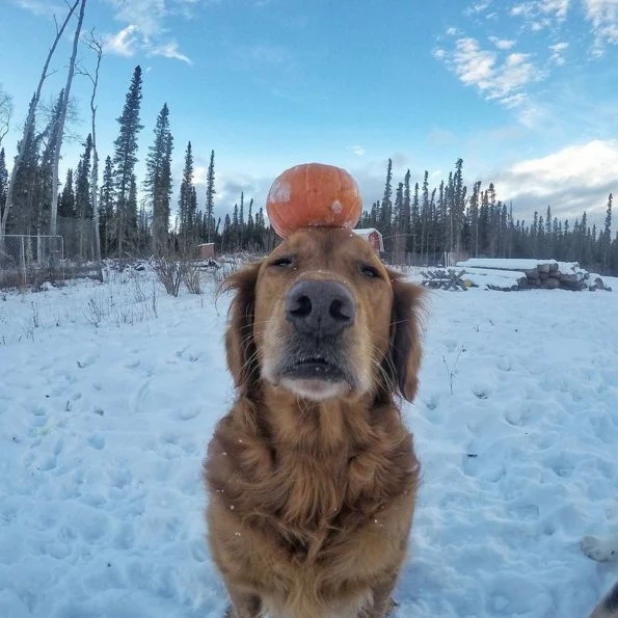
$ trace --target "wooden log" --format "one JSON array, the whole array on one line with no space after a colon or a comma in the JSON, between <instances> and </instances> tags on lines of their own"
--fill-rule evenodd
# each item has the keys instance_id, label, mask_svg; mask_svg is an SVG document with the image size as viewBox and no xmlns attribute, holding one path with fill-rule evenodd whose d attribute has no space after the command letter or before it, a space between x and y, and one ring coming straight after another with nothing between
<instances>
[{"instance_id":1,"label":"wooden log","mask_svg":"<svg viewBox=\"0 0 618 618\"><path fill-rule=\"evenodd\" d=\"M545 281L545 287L548 289L558 289L560 286L560 282L557 278L551 277Z\"/></svg>"}]
</instances>

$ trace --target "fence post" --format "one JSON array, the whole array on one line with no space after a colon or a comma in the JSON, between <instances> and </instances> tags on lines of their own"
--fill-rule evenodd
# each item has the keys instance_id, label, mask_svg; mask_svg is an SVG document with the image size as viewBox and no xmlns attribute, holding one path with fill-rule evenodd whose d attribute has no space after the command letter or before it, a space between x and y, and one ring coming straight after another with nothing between
<instances>
[{"instance_id":1,"label":"fence post","mask_svg":"<svg viewBox=\"0 0 618 618\"><path fill-rule=\"evenodd\" d=\"M25 288L27 282L26 267L25 243L25 237L22 236L20 239L21 243L20 252L20 257L22 276L22 283Z\"/></svg>"}]
</instances>

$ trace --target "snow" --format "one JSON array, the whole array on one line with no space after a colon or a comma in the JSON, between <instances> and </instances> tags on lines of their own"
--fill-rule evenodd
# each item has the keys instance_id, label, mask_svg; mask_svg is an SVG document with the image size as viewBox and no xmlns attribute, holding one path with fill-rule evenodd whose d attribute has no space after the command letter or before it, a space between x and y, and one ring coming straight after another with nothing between
<instances>
[{"instance_id":1,"label":"snow","mask_svg":"<svg viewBox=\"0 0 618 618\"><path fill-rule=\"evenodd\" d=\"M109 284L84 283L25 296L12 293L0 296L0 616L10 618L222 618L226 595L206 549L201 462L216 420L231 406L233 392L223 355L222 334L229 297L214 301L214 284L204 281L204 296L164 297L146 273L113 276ZM411 554L397 587L398 617L435 616L442 618L584 618L618 575L617 566L594 563L578 547L582 536L609 534L618 524L616 493L618 426L618 301L615 295L533 291L518 296L472 290L465 294L429 292L424 359L418 399L403 412L414 435L423 477L411 540Z\"/></svg>"},{"instance_id":2,"label":"snow","mask_svg":"<svg viewBox=\"0 0 618 618\"><path fill-rule=\"evenodd\" d=\"M548 259L484 258L472 258L465 261L461 261L457 263L458 267L466 268L471 267L478 268L499 269L525 271L536 269L539 265L550 264L558 264L558 270L563 273L573 272L577 272L581 270L578 263L572 262L557 262L556 260Z\"/></svg>"},{"instance_id":3,"label":"snow","mask_svg":"<svg viewBox=\"0 0 618 618\"><path fill-rule=\"evenodd\" d=\"M513 287L517 287L522 279L526 280L526 276L524 272L520 272L515 270L496 270L489 268L465 267L465 273L462 277L463 280L469 280L474 286L485 288L490 287L504 289L509 289Z\"/></svg>"},{"instance_id":4,"label":"snow","mask_svg":"<svg viewBox=\"0 0 618 618\"><path fill-rule=\"evenodd\" d=\"M281 204L289 202L291 195L291 187L288 181L278 177L274 182L269 192L267 202L270 203L272 202Z\"/></svg>"}]
</instances>

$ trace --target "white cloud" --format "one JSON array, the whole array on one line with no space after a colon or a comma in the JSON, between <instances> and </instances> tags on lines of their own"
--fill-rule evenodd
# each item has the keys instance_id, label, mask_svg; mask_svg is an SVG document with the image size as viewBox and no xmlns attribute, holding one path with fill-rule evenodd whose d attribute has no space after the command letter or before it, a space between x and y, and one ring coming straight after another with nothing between
<instances>
[{"instance_id":1,"label":"white cloud","mask_svg":"<svg viewBox=\"0 0 618 618\"><path fill-rule=\"evenodd\" d=\"M593 55L600 56L604 54L604 49L606 44L618 45L618 0L583 0L586 13L587 20L591 23L595 37L593 49Z\"/></svg>"},{"instance_id":2,"label":"white cloud","mask_svg":"<svg viewBox=\"0 0 618 618\"><path fill-rule=\"evenodd\" d=\"M550 61L558 65L564 65L565 63L564 52L568 49L569 45L567 42L561 42L556 44L548 46L551 51Z\"/></svg>"},{"instance_id":3,"label":"white cloud","mask_svg":"<svg viewBox=\"0 0 618 618\"><path fill-rule=\"evenodd\" d=\"M194 184L199 185L205 185L207 181L207 172L208 168L204 165L195 165L192 180Z\"/></svg>"},{"instance_id":4,"label":"white cloud","mask_svg":"<svg viewBox=\"0 0 618 618\"><path fill-rule=\"evenodd\" d=\"M542 213L549 203L555 215L562 217L580 216L584 210L593 215L601 212L605 209L608 193L618 191L618 140L594 140L587 143L569 146L545 157L525 160L515 163L504 172L498 175L495 180L499 196L502 200L513 200L517 212L530 216L535 209Z\"/></svg>"},{"instance_id":5,"label":"white cloud","mask_svg":"<svg viewBox=\"0 0 618 618\"><path fill-rule=\"evenodd\" d=\"M58 3L47 0L12 0L15 5L21 8L29 11L36 15L52 15L55 13L66 15L66 7Z\"/></svg>"},{"instance_id":6,"label":"white cloud","mask_svg":"<svg viewBox=\"0 0 618 618\"><path fill-rule=\"evenodd\" d=\"M130 25L113 35L104 35L104 53L126 57L131 57L135 55L140 41L139 28L135 25Z\"/></svg>"},{"instance_id":7,"label":"white cloud","mask_svg":"<svg viewBox=\"0 0 618 618\"><path fill-rule=\"evenodd\" d=\"M361 146L359 145L349 146L349 150L351 150L354 154L358 156L362 156L366 153L365 149Z\"/></svg>"},{"instance_id":8,"label":"white cloud","mask_svg":"<svg viewBox=\"0 0 618 618\"><path fill-rule=\"evenodd\" d=\"M470 15L481 13L487 10L487 9L491 4L493 0L479 0L466 9L466 13Z\"/></svg>"},{"instance_id":9,"label":"white cloud","mask_svg":"<svg viewBox=\"0 0 618 618\"><path fill-rule=\"evenodd\" d=\"M501 39L494 36L490 36L489 39L498 49L503 50L508 50L512 48L516 43L516 41L511 39Z\"/></svg>"},{"instance_id":10,"label":"white cloud","mask_svg":"<svg viewBox=\"0 0 618 618\"><path fill-rule=\"evenodd\" d=\"M565 20L570 6L570 0L530 0L514 5L509 12L513 16L522 18L527 26L533 31L538 31L555 26Z\"/></svg>"},{"instance_id":11,"label":"white cloud","mask_svg":"<svg viewBox=\"0 0 618 618\"><path fill-rule=\"evenodd\" d=\"M448 29L447 27L446 34L449 36L456 36L456 35L460 34L460 32L457 28L453 27L449 27Z\"/></svg>"},{"instance_id":12,"label":"white cloud","mask_svg":"<svg viewBox=\"0 0 618 618\"><path fill-rule=\"evenodd\" d=\"M187 56L179 51L177 42L173 41L160 45L154 46L148 51L148 55L153 56L162 56L167 58L180 60L190 65L193 64L191 59Z\"/></svg>"},{"instance_id":13,"label":"white cloud","mask_svg":"<svg viewBox=\"0 0 618 618\"><path fill-rule=\"evenodd\" d=\"M510 53L504 58L494 51L482 49L476 39L469 37L457 39L455 49L451 54L445 54L443 58L449 67L457 76L464 85L474 87L488 100L496 100L508 107L515 107L521 105L526 99L525 87L542 79L544 73L534 65L529 54L517 53Z\"/></svg>"},{"instance_id":14,"label":"white cloud","mask_svg":"<svg viewBox=\"0 0 618 618\"><path fill-rule=\"evenodd\" d=\"M192 16L192 10L200 4L206 4L214 0L105 0L113 9L116 20L128 25L115 35L106 35L106 43L109 52L127 57L132 56L138 51L143 51L150 56L161 56L192 64L190 58L180 51L178 43L173 40L167 41L161 41L161 36L167 31L166 21L170 15L179 13L188 18ZM32 2L37 0L18 0Z\"/></svg>"},{"instance_id":15,"label":"white cloud","mask_svg":"<svg viewBox=\"0 0 618 618\"><path fill-rule=\"evenodd\" d=\"M163 21L166 14L166 4L165 0L106 0L115 10L115 18L119 21L125 22L131 24L139 24L139 28L145 37L149 37L154 36L160 33L163 26Z\"/></svg>"}]
</instances>

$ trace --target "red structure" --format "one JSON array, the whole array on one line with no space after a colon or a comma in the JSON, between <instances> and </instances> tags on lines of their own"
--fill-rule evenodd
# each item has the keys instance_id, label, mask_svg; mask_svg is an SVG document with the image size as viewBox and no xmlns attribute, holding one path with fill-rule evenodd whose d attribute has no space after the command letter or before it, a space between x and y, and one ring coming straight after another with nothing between
<instances>
[{"instance_id":1,"label":"red structure","mask_svg":"<svg viewBox=\"0 0 618 618\"><path fill-rule=\"evenodd\" d=\"M373 228L367 228L365 229L353 229L354 233L360 236L366 240L372 247L377 254L384 252L384 248L383 239L381 233L377 229Z\"/></svg>"}]
</instances>

